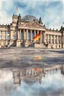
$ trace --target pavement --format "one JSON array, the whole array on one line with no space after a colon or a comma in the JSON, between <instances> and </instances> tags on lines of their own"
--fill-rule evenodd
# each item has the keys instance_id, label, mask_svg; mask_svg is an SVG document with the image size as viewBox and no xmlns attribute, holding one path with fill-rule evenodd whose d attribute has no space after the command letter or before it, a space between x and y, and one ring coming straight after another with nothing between
<instances>
[{"instance_id":1,"label":"pavement","mask_svg":"<svg viewBox=\"0 0 64 96\"><path fill-rule=\"evenodd\" d=\"M26 67L36 65L40 66L43 65L41 66L48 65L49 66L51 64L64 64L64 49L43 49L29 48L12 48L8 49L0 49L0 68L7 67ZM37 59L35 58L36 56L37 58ZM41 59L38 59L39 57Z\"/></svg>"}]
</instances>

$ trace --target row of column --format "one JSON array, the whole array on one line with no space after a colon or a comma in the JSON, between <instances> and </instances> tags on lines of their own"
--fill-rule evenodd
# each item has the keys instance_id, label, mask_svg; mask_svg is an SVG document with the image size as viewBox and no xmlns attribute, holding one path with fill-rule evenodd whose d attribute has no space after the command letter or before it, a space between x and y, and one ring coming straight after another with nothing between
<instances>
[{"instance_id":1,"label":"row of column","mask_svg":"<svg viewBox=\"0 0 64 96\"><path fill-rule=\"evenodd\" d=\"M20 72L21 76L34 76L44 72L42 70L41 68L39 73L39 71L38 71L33 68L34 69L25 69L24 71L24 69L21 71Z\"/></svg>"},{"instance_id":2,"label":"row of column","mask_svg":"<svg viewBox=\"0 0 64 96\"><path fill-rule=\"evenodd\" d=\"M25 30L27 31L23 30L24 34L24 40L28 40L28 32L30 32L30 38L31 42L33 39L32 35L32 30L28 31L30 30ZM16 39L21 40L22 40L21 35L22 30L19 30L18 33L18 38ZM40 30L40 36L41 34L40 41L41 42L43 42L43 33L45 32L41 31ZM33 32L34 32L34 36L38 36L37 35L39 32L38 30L36 35L36 31L35 29Z\"/></svg>"},{"instance_id":3,"label":"row of column","mask_svg":"<svg viewBox=\"0 0 64 96\"><path fill-rule=\"evenodd\" d=\"M5 31L6 32L0 32L0 40L4 40L8 39L8 36L10 40L10 34L9 33Z\"/></svg>"},{"instance_id":4,"label":"row of column","mask_svg":"<svg viewBox=\"0 0 64 96\"><path fill-rule=\"evenodd\" d=\"M49 37L46 37L47 41L47 42L52 44L53 42L54 44L56 43L59 44L57 43L61 43L61 38L58 37L60 36L55 36L55 34L52 38L52 35L48 36L50 35L46 35ZM49 41L50 41L51 42L49 42Z\"/></svg>"}]
</instances>

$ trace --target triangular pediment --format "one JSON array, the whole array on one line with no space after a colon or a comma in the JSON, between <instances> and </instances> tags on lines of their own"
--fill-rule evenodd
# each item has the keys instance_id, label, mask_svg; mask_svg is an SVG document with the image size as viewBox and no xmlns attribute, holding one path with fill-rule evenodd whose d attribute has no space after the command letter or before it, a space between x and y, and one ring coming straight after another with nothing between
<instances>
[{"instance_id":1,"label":"triangular pediment","mask_svg":"<svg viewBox=\"0 0 64 96\"><path fill-rule=\"evenodd\" d=\"M40 23L34 22L30 22L26 21L28 22L20 22L18 26L23 27L34 28L38 28L41 29L39 28L43 29L44 27L45 26L38 24Z\"/></svg>"}]
</instances>

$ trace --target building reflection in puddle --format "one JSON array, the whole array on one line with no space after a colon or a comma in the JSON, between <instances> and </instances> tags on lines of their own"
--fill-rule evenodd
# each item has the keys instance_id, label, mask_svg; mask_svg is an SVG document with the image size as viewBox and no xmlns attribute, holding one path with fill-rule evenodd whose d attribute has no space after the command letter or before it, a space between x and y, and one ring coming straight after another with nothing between
<instances>
[{"instance_id":1,"label":"building reflection in puddle","mask_svg":"<svg viewBox=\"0 0 64 96\"><path fill-rule=\"evenodd\" d=\"M49 72L49 73L60 70L62 75L64 75L64 65L56 65L54 66L43 68L44 67L40 68L42 67L37 68L39 67L35 68L37 67L29 68L21 68L23 69L19 68L13 69L13 80L14 84L19 84L20 85L22 80L25 81L29 81L34 82L39 81L40 84L42 79L42 78L46 76L45 75Z\"/></svg>"},{"instance_id":2,"label":"building reflection in puddle","mask_svg":"<svg viewBox=\"0 0 64 96\"><path fill-rule=\"evenodd\" d=\"M19 96L17 95L22 96L42 96L43 93L43 96L50 96L48 95L53 96L64 96L64 91L63 93L64 87L64 77L63 73L60 69L56 70L48 71L47 72L42 69L44 68L21 68L23 69L19 68L15 68L11 70L12 69L4 69L4 68L0 70L0 92L1 96ZM53 95L53 93L55 94L57 95ZM60 93L59 93L59 89L60 91ZM57 92L57 93L54 92L58 91ZM60 94L61 94L62 95L58 95Z\"/></svg>"}]
</instances>

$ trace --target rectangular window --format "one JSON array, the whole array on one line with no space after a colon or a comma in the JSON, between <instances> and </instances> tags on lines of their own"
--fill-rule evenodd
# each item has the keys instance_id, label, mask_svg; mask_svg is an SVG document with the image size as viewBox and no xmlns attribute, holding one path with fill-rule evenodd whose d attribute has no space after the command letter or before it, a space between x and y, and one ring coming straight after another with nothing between
<instances>
[{"instance_id":1,"label":"rectangular window","mask_svg":"<svg viewBox=\"0 0 64 96\"><path fill-rule=\"evenodd\" d=\"M7 33L10 34L10 32Z\"/></svg>"},{"instance_id":2,"label":"rectangular window","mask_svg":"<svg viewBox=\"0 0 64 96\"><path fill-rule=\"evenodd\" d=\"M5 35L5 31L1 33L3 34L4 35Z\"/></svg>"},{"instance_id":3,"label":"rectangular window","mask_svg":"<svg viewBox=\"0 0 64 96\"><path fill-rule=\"evenodd\" d=\"M48 34L46 34L46 43L48 43Z\"/></svg>"},{"instance_id":4,"label":"rectangular window","mask_svg":"<svg viewBox=\"0 0 64 96\"><path fill-rule=\"evenodd\" d=\"M32 40L34 37L34 31L32 31Z\"/></svg>"},{"instance_id":5,"label":"rectangular window","mask_svg":"<svg viewBox=\"0 0 64 96\"><path fill-rule=\"evenodd\" d=\"M30 31L28 31L28 40L30 40Z\"/></svg>"},{"instance_id":6,"label":"rectangular window","mask_svg":"<svg viewBox=\"0 0 64 96\"><path fill-rule=\"evenodd\" d=\"M1 30L0 33L1 35Z\"/></svg>"},{"instance_id":7,"label":"rectangular window","mask_svg":"<svg viewBox=\"0 0 64 96\"><path fill-rule=\"evenodd\" d=\"M49 35L49 44L51 44L51 35Z\"/></svg>"},{"instance_id":8,"label":"rectangular window","mask_svg":"<svg viewBox=\"0 0 64 96\"><path fill-rule=\"evenodd\" d=\"M5 40L5 31L2 31L2 39Z\"/></svg>"},{"instance_id":9,"label":"rectangular window","mask_svg":"<svg viewBox=\"0 0 64 96\"><path fill-rule=\"evenodd\" d=\"M52 35L52 44L54 44L54 35Z\"/></svg>"},{"instance_id":10,"label":"rectangular window","mask_svg":"<svg viewBox=\"0 0 64 96\"><path fill-rule=\"evenodd\" d=\"M54 39L52 39L52 43L54 44Z\"/></svg>"},{"instance_id":11,"label":"rectangular window","mask_svg":"<svg viewBox=\"0 0 64 96\"><path fill-rule=\"evenodd\" d=\"M10 40L10 36L9 37L8 35L7 40Z\"/></svg>"},{"instance_id":12,"label":"rectangular window","mask_svg":"<svg viewBox=\"0 0 64 96\"><path fill-rule=\"evenodd\" d=\"M21 39L24 40L24 32L22 30L21 35Z\"/></svg>"},{"instance_id":13,"label":"rectangular window","mask_svg":"<svg viewBox=\"0 0 64 96\"><path fill-rule=\"evenodd\" d=\"M59 35L58 37L59 45L61 42L60 36Z\"/></svg>"},{"instance_id":14,"label":"rectangular window","mask_svg":"<svg viewBox=\"0 0 64 96\"><path fill-rule=\"evenodd\" d=\"M14 38L15 41L17 39L15 35Z\"/></svg>"},{"instance_id":15,"label":"rectangular window","mask_svg":"<svg viewBox=\"0 0 64 96\"><path fill-rule=\"evenodd\" d=\"M0 41L1 39L1 34L0 36Z\"/></svg>"},{"instance_id":16,"label":"rectangular window","mask_svg":"<svg viewBox=\"0 0 64 96\"><path fill-rule=\"evenodd\" d=\"M55 39L55 44L57 44L57 39Z\"/></svg>"}]
</instances>

